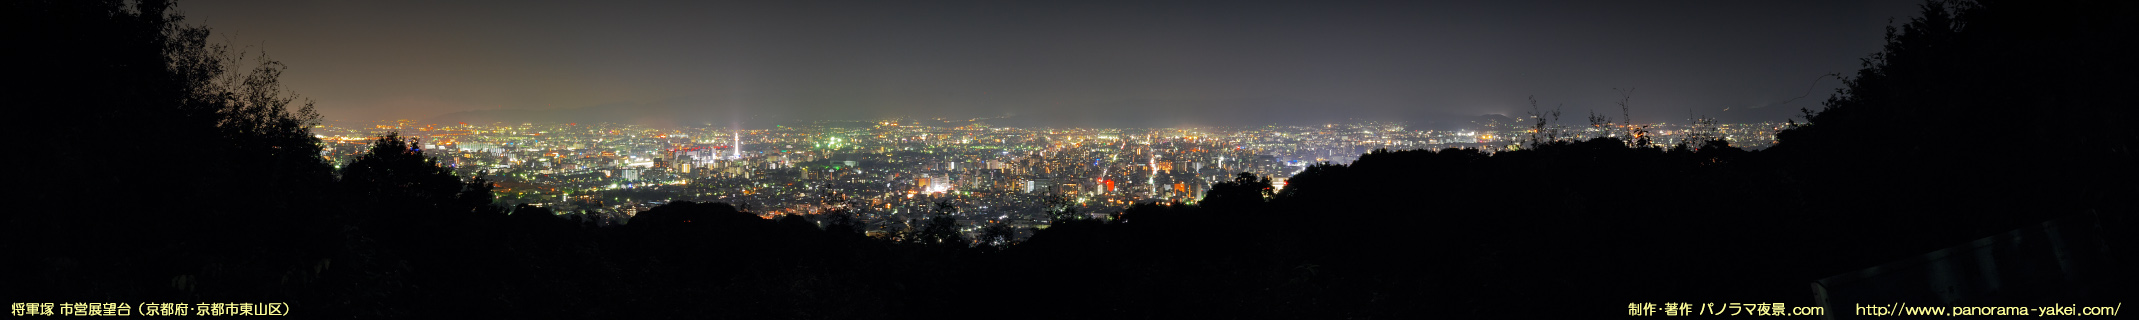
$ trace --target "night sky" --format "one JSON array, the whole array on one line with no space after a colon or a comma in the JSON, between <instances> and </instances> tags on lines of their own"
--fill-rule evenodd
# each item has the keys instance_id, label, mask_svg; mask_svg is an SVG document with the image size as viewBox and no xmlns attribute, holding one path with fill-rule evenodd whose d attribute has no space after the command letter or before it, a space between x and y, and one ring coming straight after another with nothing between
<instances>
[{"instance_id":1,"label":"night sky","mask_svg":"<svg viewBox=\"0 0 2139 320\"><path fill-rule=\"evenodd\" d=\"M316 102L328 120L434 119L453 112L655 105L697 110L693 117L817 119L1014 116L1032 123L1055 125L1183 125L1318 121L1346 118L1415 120L1496 113L1517 116L1530 110L1525 97L1534 95L1547 110L1563 104L1564 122L1580 122L1589 110L1619 117L1617 88L1633 88L1634 120L1684 122L1688 114L1713 116L1727 122L1781 121L1818 106L1841 82L1819 75L1852 72L1883 43L1883 28L1916 14L1915 1L1778 1L1362 2L945 1L758 1L723 3L340 1L192 1L178 5L190 23L203 24L234 45L264 50L289 66L283 83Z\"/></svg>"}]
</instances>

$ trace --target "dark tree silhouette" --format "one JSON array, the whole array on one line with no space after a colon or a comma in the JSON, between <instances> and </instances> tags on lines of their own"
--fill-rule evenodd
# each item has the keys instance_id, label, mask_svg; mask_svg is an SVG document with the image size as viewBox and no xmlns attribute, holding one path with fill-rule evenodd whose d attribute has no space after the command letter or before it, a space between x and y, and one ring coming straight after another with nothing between
<instances>
[{"instance_id":1,"label":"dark tree silhouette","mask_svg":"<svg viewBox=\"0 0 2139 320\"><path fill-rule=\"evenodd\" d=\"M503 215L505 211L492 205L494 199L490 191L493 186L480 176L463 181L448 169L440 166L436 159L422 154L413 142L405 140L397 134L389 134L374 140L370 150L343 167L341 173L341 182L353 193L374 201L380 212L420 215L409 218L422 219L450 218L441 216L424 216L420 214L447 214L476 218L489 218Z\"/></svg>"},{"instance_id":2,"label":"dark tree silhouette","mask_svg":"<svg viewBox=\"0 0 2139 320\"><path fill-rule=\"evenodd\" d=\"M1008 221L993 221L982 228L982 233L979 240L981 244L998 247L1007 247L1015 244L1017 228L1012 226Z\"/></svg>"},{"instance_id":3,"label":"dark tree silhouette","mask_svg":"<svg viewBox=\"0 0 2139 320\"><path fill-rule=\"evenodd\" d=\"M1236 175L1233 181L1214 183L1199 202L1202 206L1229 210L1247 208L1263 202L1273 191L1273 185L1267 177L1259 177L1251 173L1243 172Z\"/></svg>"},{"instance_id":4,"label":"dark tree silhouette","mask_svg":"<svg viewBox=\"0 0 2139 320\"><path fill-rule=\"evenodd\" d=\"M964 246L969 244L961 232L957 220L953 215L958 211L957 206L945 199L934 204L931 217L921 220L920 226L909 240L925 244L940 244Z\"/></svg>"},{"instance_id":5,"label":"dark tree silhouette","mask_svg":"<svg viewBox=\"0 0 2139 320\"><path fill-rule=\"evenodd\" d=\"M168 1L30 1L0 3L0 39L12 48L1 55L16 64L9 72L20 81L10 88L7 106L20 129L57 148L33 147L37 166L11 178L36 187L24 189L22 206L0 214L0 239L12 243L64 244L71 249L21 253L0 266L0 270L37 280L11 283L0 297L15 301L108 299L114 297L173 300L243 296L307 302L304 307L333 312L380 305L373 293L390 289L390 277L371 277L355 271L372 245L348 240L362 234L340 226L342 212L324 204L334 202L333 173L308 129L318 121L310 106L279 82L284 66L256 50L239 50L210 42L209 28L187 24ZM156 155L150 162L127 154Z\"/></svg>"},{"instance_id":6,"label":"dark tree silhouette","mask_svg":"<svg viewBox=\"0 0 2139 320\"><path fill-rule=\"evenodd\" d=\"M2139 22L2129 18L2139 12L2139 4L2122 1L2037 2L2033 1L1928 1L1916 17L1887 30L1885 48L1869 57L1818 110L1805 109L1805 122L1776 135L1781 142L1771 150L1809 183L1828 187L1805 191L1809 198L1842 199L1832 212L1888 211L1905 213L1880 222L1932 221L1923 227L1983 236L2086 210L2108 211L2109 223L2132 224L2130 201L2108 201L2138 197L2139 168L2122 164L2139 162L2132 151L2139 142L2139 127L2128 123L2139 116L2121 93L2139 85L2139 61L2127 58L2139 54ZM2031 152L1985 151L1985 147L2046 150L2047 156Z\"/></svg>"}]
</instances>

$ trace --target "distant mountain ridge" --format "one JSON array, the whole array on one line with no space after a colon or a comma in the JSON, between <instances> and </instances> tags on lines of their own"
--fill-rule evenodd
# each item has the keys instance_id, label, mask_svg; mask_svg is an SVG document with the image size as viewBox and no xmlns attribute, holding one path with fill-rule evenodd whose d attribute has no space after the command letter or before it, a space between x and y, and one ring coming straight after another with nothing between
<instances>
[{"instance_id":1,"label":"distant mountain ridge","mask_svg":"<svg viewBox=\"0 0 2139 320\"><path fill-rule=\"evenodd\" d=\"M454 112L425 119L425 123L454 123L458 122L477 123L566 123L570 122L589 123L605 122L642 125L659 128L672 128L690 126L739 126L747 128L770 127L787 121L783 115L761 112L754 113L742 108L729 108L695 105L673 101L652 103L618 103L572 108L546 109L501 109Z\"/></svg>"},{"instance_id":2,"label":"distant mountain ridge","mask_svg":"<svg viewBox=\"0 0 2139 320\"><path fill-rule=\"evenodd\" d=\"M1341 110L1357 110L1348 105L1279 99L1161 100L1145 99L1049 108L1029 108L1008 112L1009 116L916 114L903 117L967 119L985 117L984 123L996 127L1117 128L1231 127L1273 125L1300 126L1371 121L1401 122L1420 130L1480 129L1493 122L1520 126L1511 118L1498 114L1466 115L1418 110L1398 110L1384 114L1354 115ZM797 113L783 108L758 109L720 106L680 98L651 103L617 103L571 108L545 109L498 109L455 112L424 119L425 123L565 123L625 123L660 128L707 126L758 128L816 120L872 120L836 118L829 115Z\"/></svg>"}]
</instances>

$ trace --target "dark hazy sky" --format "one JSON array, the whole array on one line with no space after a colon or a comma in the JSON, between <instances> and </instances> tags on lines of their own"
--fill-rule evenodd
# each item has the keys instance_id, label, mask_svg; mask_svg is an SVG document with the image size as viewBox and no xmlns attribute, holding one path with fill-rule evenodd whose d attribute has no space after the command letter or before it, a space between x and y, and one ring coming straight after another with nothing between
<instances>
[{"instance_id":1,"label":"dark hazy sky","mask_svg":"<svg viewBox=\"0 0 2139 320\"><path fill-rule=\"evenodd\" d=\"M1616 88L1632 88L1635 120L1681 122L1689 111L1732 121L1780 121L1822 101L1840 82L1820 81L1809 98L1779 104L1804 94L1819 74L1854 72L1861 59L1881 48L1883 27L1916 14L1914 1L1669 1L1466 2L1036 1L674 1L649 3L504 1L191 1L178 5L190 22L210 26L222 40L264 50L289 66L283 82L312 100L330 120L420 119L467 110L572 108L610 104L666 104L779 112L806 118L959 117L1003 114L1133 118L1168 106L1273 119L1337 115L1362 118L1454 114L1521 114L1529 110L1525 97L1533 95L1547 108L1562 104L1570 122L1592 109L1618 116Z\"/></svg>"}]
</instances>

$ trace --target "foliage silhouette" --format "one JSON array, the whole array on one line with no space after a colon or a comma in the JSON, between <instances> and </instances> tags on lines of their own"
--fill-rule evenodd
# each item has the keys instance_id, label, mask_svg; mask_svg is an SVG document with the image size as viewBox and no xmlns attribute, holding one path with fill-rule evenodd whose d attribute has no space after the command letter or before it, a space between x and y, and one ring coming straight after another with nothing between
<instances>
[{"instance_id":1,"label":"foliage silhouette","mask_svg":"<svg viewBox=\"0 0 2139 320\"><path fill-rule=\"evenodd\" d=\"M313 206L331 201L332 168L318 157L320 149L308 130L318 117L279 84L282 65L261 54L240 53L208 41L208 28L187 25L167 1L14 1L0 4L8 61L16 62L10 73L25 80L11 88L8 105L17 126L56 147L34 148L36 169L24 170L11 180L34 186L23 191L23 207L0 213L0 239L18 244L56 244L67 249L26 251L0 262L0 270L25 277L0 293L11 301L100 300L115 296L154 299L249 296L282 300L351 301L349 293L374 289L373 283L347 280L333 261L346 261L346 232L333 223L338 217ZM127 144L122 153L101 145L148 139L156 142ZM153 162L129 154L158 155Z\"/></svg>"}]
</instances>

